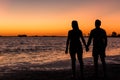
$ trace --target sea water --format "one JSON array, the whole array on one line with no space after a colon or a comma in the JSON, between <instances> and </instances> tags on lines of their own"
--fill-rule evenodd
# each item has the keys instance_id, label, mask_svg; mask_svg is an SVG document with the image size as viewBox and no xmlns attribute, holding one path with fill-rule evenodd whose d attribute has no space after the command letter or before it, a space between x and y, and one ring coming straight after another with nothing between
<instances>
[{"instance_id":1,"label":"sea water","mask_svg":"<svg viewBox=\"0 0 120 80\"><path fill-rule=\"evenodd\" d=\"M11 71L24 69L37 70L52 70L67 69L71 68L71 65L70 58L69 54L65 54L66 41L67 37L0 37L0 71L2 71L4 67L8 69L4 71ZM108 45L106 51L106 55L109 56L116 56L120 55L120 38L115 38L109 37L108 40ZM89 65L93 65L92 58L92 45L91 43L90 50L91 51L87 52L86 53L85 48L83 45L83 50L84 50L83 54L83 58L84 64ZM107 62L112 63L119 63L120 58L116 57L115 59L107 57ZM85 38L85 39L87 43L88 38ZM116 62L116 58L119 61L117 62Z\"/></svg>"}]
</instances>

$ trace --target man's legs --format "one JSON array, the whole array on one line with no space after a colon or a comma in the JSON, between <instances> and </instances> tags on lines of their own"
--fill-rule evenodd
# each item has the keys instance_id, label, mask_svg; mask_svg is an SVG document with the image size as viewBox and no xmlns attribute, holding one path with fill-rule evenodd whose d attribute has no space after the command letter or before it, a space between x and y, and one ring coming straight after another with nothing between
<instances>
[{"instance_id":1,"label":"man's legs","mask_svg":"<svg viewBox=\"0 0 120 80\"><path fill-rule=\"evenodd\" d=\"M98 56L94 56L93 59L94 57L94 68L95 74L97 77L98 73Z\"/></svg>"},{"instance_id":2,"label":"man's legs","mask_svg":"<svg viewBox=\"0 0 120 80\"><path fill-rule=\"evenodd\" d=\"M103 67L104 77L106 76L106 66L105 57L104 56L100 56Z\"/></svg>"}]
</instances>

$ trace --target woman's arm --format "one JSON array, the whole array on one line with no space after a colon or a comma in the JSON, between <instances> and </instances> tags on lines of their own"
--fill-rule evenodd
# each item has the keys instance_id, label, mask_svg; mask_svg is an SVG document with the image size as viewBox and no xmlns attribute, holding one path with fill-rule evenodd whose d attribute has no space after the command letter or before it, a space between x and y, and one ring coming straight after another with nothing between
<instances>
[{"instance_id":1,"label":"woman's arm","mask_svg":"<svg viewBox=\"0 0 120 80\"><path fill-rule=\"evenodd\" d=\"M67 54L68 53L69 41L70 32L68 32L68 35L66 43L66 48L65 53Z\"/></svg>"},{"instance_id":2,"label":"woman's arm","mask_svg":"<svg viewBox=\"0 0 120 80\"><path fill-rule=\"evenodd\" d=\"M81 31L81 38L84 45L86 48L86 43L82 33Z\"/></svg>"}]
</instances>

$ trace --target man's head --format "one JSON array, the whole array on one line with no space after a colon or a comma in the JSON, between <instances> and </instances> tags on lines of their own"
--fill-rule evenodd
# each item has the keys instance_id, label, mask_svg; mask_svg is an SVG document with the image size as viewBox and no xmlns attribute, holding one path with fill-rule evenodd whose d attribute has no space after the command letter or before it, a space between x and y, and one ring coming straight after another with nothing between
<instances>
[{"instance_id":1,"label":"man's head","mask_svg":"<svg viewBox=\"0 0 120 80\"><path fill-rule=\"evenodd\" d=\"M100 28L101 24L101 22L98 18L95 22L95 26L96 28Z\"/></svg>"}]
</instances>

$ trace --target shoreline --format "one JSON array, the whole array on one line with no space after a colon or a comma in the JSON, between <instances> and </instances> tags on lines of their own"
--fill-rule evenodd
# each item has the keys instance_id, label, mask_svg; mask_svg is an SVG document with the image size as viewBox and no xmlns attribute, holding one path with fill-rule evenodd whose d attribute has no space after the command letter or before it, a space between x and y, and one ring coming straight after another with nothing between
<instances>
[{"instance_id":1,"label":"shoreline","mask_svg":"<svg viewBox=\"0 0 120 80\"><path fill-rule=\"evenodd\" d=\"M68 69L62 68L64 69L55 69L51 70L41 69L41 67L48 67L48 68L53 65L55 64L55 63L51 63L43 65L35 64L37 65L31 64L26 63L26 65L21 65L16 67L14 66L8 66L10 65L6 66L0 67L0 80L73 80L71 76L72 75L70 67L69 69ZM107 78L104 80L119 80L120 78L120 56L118 55L116 56L108 56L106 62L107 60ZM89 64L85 64L84 70L84 74L85 80L95 80L94 75L93 76L94 72L94 66ZM97 79L98 80L103 80L103 76L102 67L101 63L99 63L99 75ZM78 79L81 79L82 80L80 75L79 68L78 70L79 65L77 65L77 73ZM63 61L64 63L63 65L69 61ZM59 62L56 64L60 64L60 62ZM85 58L88 59L90 58ZM111 61L113 62L110 62ZM32 68L34 69L31 69Z\"/></svg>"}]
</instances>

